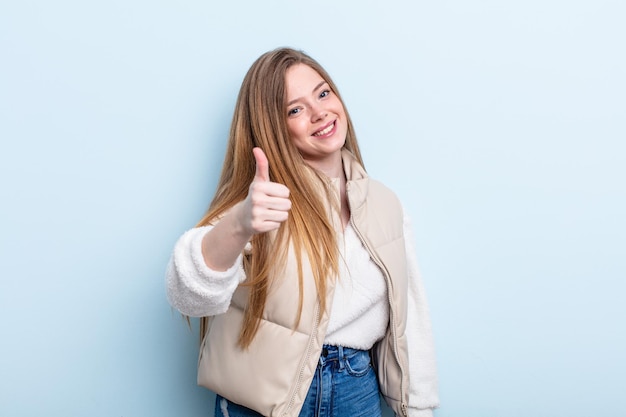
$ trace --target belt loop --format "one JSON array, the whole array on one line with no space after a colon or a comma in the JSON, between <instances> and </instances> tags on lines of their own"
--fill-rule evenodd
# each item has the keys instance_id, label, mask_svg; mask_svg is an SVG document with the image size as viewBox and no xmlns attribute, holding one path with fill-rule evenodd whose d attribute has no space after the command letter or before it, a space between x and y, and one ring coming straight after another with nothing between
<instances>
[{"instance_id":1,"label":"belt loop","mask_svg":"<svg viewBox=\"0 0 626 417\"><path fill-rule=\"evenodd\" d=\"M344 367L344 359L345 361L344 355L343 346L338 346L338 350L339 362L340 367L339 368L340 372L343 371Z\"/></svg>"},{"instance_id":2,"label":"belt loop","mask_svg":"<svg viewBox=\"0 0 626 417\"><path fill-rule=\"evenodd\" d=\"M326 362L326 359L328 355L328 350L324 344L322 351L319 358L319 366L323 368Z\"/></svg>"}]
</instances>

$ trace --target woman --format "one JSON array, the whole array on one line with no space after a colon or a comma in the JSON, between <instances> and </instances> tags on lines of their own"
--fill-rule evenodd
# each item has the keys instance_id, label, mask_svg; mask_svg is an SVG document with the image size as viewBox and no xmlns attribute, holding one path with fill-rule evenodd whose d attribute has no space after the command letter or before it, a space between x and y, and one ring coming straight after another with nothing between
<instances>
[{"instance_id":1,"label":"woman","mask_svg":"<svg viewBox=\"0 0 626 417\"><path fill-rule=\"evenodd\" d=\"M413 253L407 220L394 193L366 175L350 118L332 80L318 63L300 51L282 48L263 54L249 69L239 93L220 181L210 208L197 227L184 234L177 243L167 269L168 298L171 304L186 316L201 317L202 343L198 368L198 383L217 393L215 416L380 416L380 393L397 415L429 416L438 404L433 346L427 308Z\"/></svg>"}]
</instances>

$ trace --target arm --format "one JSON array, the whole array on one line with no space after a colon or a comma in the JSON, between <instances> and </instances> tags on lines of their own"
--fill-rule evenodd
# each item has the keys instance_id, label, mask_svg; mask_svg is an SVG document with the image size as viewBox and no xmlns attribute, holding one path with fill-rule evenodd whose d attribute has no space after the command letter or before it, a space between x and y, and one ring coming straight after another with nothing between
<instances>
[{"instance_id":1,"label":"arm","mask_svg":"<svg viewBox=\"0 0 626 417\"><path fill-rule=\"evenodd\" d=\"M213 229L212 225L192 229L183 234L176 244L168 264L166 273L167 291L167 298L171 305L183 314L194 317L211 316L225 312L230 304L232 296L239 283L243 282L246 278L243 268L241 250L232 264L223 271L217 271L208 267L203 256L203 243L205 236Z\"/></svg>"},{"instance_id":2,"label":"arm","mask_svg":"<svg viewBox=\"0 0 626 417\"><path fill-rule=\"evenodd\" d=\"M211 268L222 271L230 267L240 254L244 247L254 234L267 232L276 229L287 219L291 204L289 197L289 189L282 184L270 182L268 161L263 151L259 148L254 148L253 151L256 163L255 177L250 185L246 199L235 205L203 239L202 244L202 252L205 263Z\"/></svg>"},{"instance_id":3,"label":"arm","mask_svg":"<svg viewBox=\"0 0 626 417\"><path fill-rule=\"evenodd\" d=\"M256 172L245 199L231 208L215 225L195 228L184 234L177 243L167 268L167 293L170 304L184 314L190 316L212 316L226 311L236 287L245 279L242 263L242 252L254 234L267 232L278 228L287 218L291 204L287 187L270 181L268 161L261 148L253 148L256 165Z\"/></svg>"},{"instance_id":4,"label":"arm","mask_svg":"<svg viewBox=\"0 0 626 417\"><path fill-rule=\"evenodd\" d=\"M432 409L439 405L434 347L429 311L423 284L418 269L413 240L412 228L408 217L405 213L404 220L404 228L409 276L408 297L408 311L406 335L409 348L409 377L410 381L409 394L409 417L432 417Z\"/></svg>"}]
</instances>

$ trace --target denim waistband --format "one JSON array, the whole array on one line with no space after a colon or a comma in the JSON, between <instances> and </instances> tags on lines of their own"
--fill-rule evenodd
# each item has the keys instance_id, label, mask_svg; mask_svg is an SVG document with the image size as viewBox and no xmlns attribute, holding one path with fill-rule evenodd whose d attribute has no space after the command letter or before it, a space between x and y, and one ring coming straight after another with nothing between
<instances>
[{"instance_id":1,"label":"denim waistband","mask_svg":"<svg viewBox=\"0 0 626 417\"><path fill-rule=\"evenodd\" d=\"M323 366L328 363L337 361L340 362L341 369L343 367L343 361L347 358L351 358L359 354L361 354L369 356L369 351L339 346L327 345L323 345L323 348L320 354L319 365Z\"/></svg>"}]
</instances>

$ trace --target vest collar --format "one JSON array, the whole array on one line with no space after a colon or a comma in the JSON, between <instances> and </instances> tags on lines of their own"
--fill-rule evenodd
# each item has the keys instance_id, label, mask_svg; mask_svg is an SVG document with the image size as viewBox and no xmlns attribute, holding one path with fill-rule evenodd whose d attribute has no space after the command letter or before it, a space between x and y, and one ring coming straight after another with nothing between
<instances>
[{"instance_id":1,"label":"vest collar","mask_svg":"<svg viewBox=\"0 0 626 417\"><path fill-rule=\"evenodd\" d=\"M347 181L347 190L350 203L352 209L358 208L363 205L367 197L369 181L369 178L365 170L350 151L344 148L341 153L343 166Z\"/></svg>"}]
</instances>

